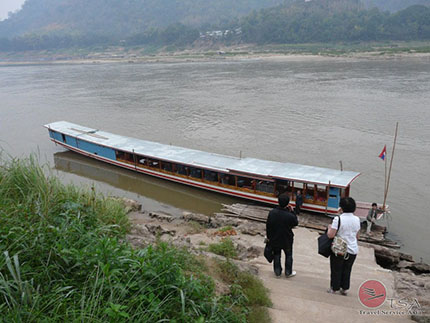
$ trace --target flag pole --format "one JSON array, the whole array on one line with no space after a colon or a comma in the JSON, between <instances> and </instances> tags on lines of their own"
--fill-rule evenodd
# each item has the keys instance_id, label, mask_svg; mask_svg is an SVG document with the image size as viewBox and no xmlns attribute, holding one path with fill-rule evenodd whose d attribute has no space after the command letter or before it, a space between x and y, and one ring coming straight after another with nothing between
<instances>
[{"instance_id":1,"label":"flag pole","mask_svg":"<svg viewBox=\"0 0 430 323\"><path fill-rule=\"evenodd\" d=\"M393 148L391 157L390 161L390 165L389 169L387 182L386 184L386 188L384 196L383 209L385 212L385 206L388 193L389 186L391 173L393 160L395 149L397 137L398 129L398 121L396 124L396 128L395 132Z\"/></svg>"},{"instance_id":2,"label":"flag pole","mask_svg":"<svg viewBox=\"0 0 430 323\"><path fill-rule=\"evenodd\" d=\"M387 190L387 164L388 158L385 158L384 163L385 170L384 187L384 210L385 208L385 198Z\"/></svg>"}]
</instances>

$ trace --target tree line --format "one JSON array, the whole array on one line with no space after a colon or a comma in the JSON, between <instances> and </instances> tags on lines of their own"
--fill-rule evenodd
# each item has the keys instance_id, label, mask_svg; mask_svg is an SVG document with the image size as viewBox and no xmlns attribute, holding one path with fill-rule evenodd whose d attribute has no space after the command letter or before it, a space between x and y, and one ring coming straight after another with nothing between
<instances>
[{"instance_id":1,"label":"tree line","mask_svg":"<svg viewBox=\"0 0 430 323\"><path fill-rule=\"evenodd\" d=\"M85 48L97 46L108 46L123 45L128 46L145 45L166 46L170 45L181 46L191 45L200 35L198 29L184 25L180 23L176 23L164 28L153 28L145 32L136 34L129 37L123 38L101 34L45 34L41 35L37 34L32 34L11 38L13 39L4 38L0 38L0 51L15 51L38 50L51 50L67 48Z\"/></svg>"},{"instance_id":2,"label":"tree line","mask_svg":"<svg viewBox=\"0 0 430 323\"><path fill-rule=\"evenodd\" d=\"M68 34L64 35L48 34L41 35L37 34L30 34L25 36L15 37L11 39L5 38L0 38L0 51L17 51L40 50L48 50L68 48L75 47L84 48L101 45L115 45L116 41L112 38L105 35L91 34Z\"/></svg>"},{"instance_id":3,"label":"tree line","mask_svg":"<svg viewBox=\"0 0 430 323\"><path fill-rule=\"evenodd\" d=\"M242 33L242 41L249 43L267 44L272 43L297 43L320 42L359 41L404 40L430 40L430 8L420 5L411 6L395 13L383 12L376 8L366 10L358 6L349 10L336 10L330 7L331 1L319 1L319 6L312 5L308 2L295 6L287 8L280 7L260 10L252 13L241 21Z\"/></svg>"},{"instance_id":4,"label":"tree line","mask_svg":"<svg viewBox=\"0 0 430 323\"><path fill-rule=\"evenodd\" d=\"M60 0L26 0L21 10L10 14L8 19L0 22L0 37L11 37L20 36L30 33L48 33L52 32L73 33L83 33L104 34L122 38L145 32L152 28L165 28L171 24L180 23L194 27L199 27L217 24L224 24L239 17L249 14L251 11L275 6L289 0L215 0L209 1L203 0Z\"/></svg>"},{"instance_id":5,"label":"tree line","mask_svg":"<svg viewBox=\"0 0 430 323\"><path fill-rule=\"evenodd\" d=\"M382 11L386 11L395 12L417 4L422 5L430 6L430 0L361 0L367 8L371 8L376 7Z\"/></svg>"},{"instance_id":6,"label":"tree line","mask_svg":"<svg viewBox=\"0 0 430 323\"><path fill-rule=\"evenodd\" d=\"M414 5L395 13L383 12L376 8L368 9L358 0L320 0L307 2L298 1L271 8L256 10L242 18L223 24L198 28L180 23L174 23L166 27L154 27L124 37L107 33L60 33L28 34L11 38L0 38L0 51L13 51L36 50L78 47L90 47L100 45L114 45L137 46L153 45L161 47L171 45L183 47L190 46L209 28L229 29L241 27L242 33L234 37L233 41L239 43L276 44L326 42L345 42L399 40L405 41L430 39L430 8L422 5ZM215 41L232 43L232 39L221 38Z\"/></svg>"}]
</instances>

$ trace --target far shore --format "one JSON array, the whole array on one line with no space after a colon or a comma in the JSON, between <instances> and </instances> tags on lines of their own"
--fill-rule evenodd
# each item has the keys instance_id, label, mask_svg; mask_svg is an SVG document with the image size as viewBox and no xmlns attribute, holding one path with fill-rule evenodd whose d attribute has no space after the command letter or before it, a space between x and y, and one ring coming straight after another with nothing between
<instances>
[{"instance_id":1,"label":"far shore","mask_svg":"<svg viewBox=\"0 0 430 323\"><path fill-rule=\"evenodd\" d=\"M146 54L138 49L114 48L101 51L87 51L83 54L83 50L57 52L41 51L11 52L0 52L0 66L50 65L67 64L117 64L162 63L199 62L251 60L271 60L300 61L307 60L311 61L320 60L360 60L364 59L371 60L414 59L430 58L430 52L413 50L403 51L389 51L382 48L374 51L349 51L343 52L331 50L322 50L316 54L312 52L288 50L283 51L267 49L256 49L245 47L239 47L237 48L225 48L210 50L199 50L195 49L172 52L159 52L155 54Z\"/></svg>"}]
</instances>

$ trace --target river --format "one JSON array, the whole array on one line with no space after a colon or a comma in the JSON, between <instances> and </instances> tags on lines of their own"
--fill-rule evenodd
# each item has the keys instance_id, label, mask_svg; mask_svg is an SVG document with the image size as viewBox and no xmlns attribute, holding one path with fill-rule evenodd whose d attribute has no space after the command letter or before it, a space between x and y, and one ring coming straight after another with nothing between
<instances>
[{"instance_id":1,"label":"river","mask_svg":"<svg viewBox=\"0 0 430 323\"><path fill-rule=\"evenodd\" d=\"M141 201L147 210L180 213L184 209L208 214L221 209L221 203L231 203L239 200L140 175L79 156L54 145L42 125L55 121L64 120L122 135L228 155L252 157L339 169L341 160L344 169L361 172L361 176L352 184L351 196L357 200L382 203L384 186L384 162L377 157L385 144L391 159L395 124L399 121L399 134L394 158L388 200L392 219L389 224L389 237L403 244L402 250L414 255L416 259L430 262L430 219L428 208L430 191L430 57L379 58L320 58L303 56L286 58L259 58L168 63L158 62L133 64L125 63L0 66L0 145L7 154L16 157L27 156L34 151L42 163L47 162L63 181L95 186L104 193L127 196Z\"/></svg>"}]
</instances>

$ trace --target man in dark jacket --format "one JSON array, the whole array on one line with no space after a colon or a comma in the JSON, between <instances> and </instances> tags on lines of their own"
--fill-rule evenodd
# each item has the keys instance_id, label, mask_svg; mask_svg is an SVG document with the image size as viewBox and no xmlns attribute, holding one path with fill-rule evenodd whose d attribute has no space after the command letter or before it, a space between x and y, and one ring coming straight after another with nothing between
<instances>
[{"instance_id":1,"label":"man in dark jacket","mask_svg":"<svg viewBox=\"0 0 430 323\"><path fill-rule=\"evenodd\" d=\"M290 211L288 207L289 201L289 197L285 194L281 194L278 198L279 206L270 211L266 223L266 233L269 245L272 246L274 258L274 271L276 276L278 277L282 274L281 257L281 250L284 250L285 256L285 274L287 277L291 277L295 276L296 272L292 271L293 257L292 250L294 233L292 232L292 228L298 225L297 216Z\"/></svg>"},{"instance_id":2,"label":"man in dark jacket","mask_svg":"<svg viewBox=\"0 0 430 323\"><path fill-rule=\"evenodd\" d=\"M300 214L301 207L303 203L303 195L302 195L300 190L298 190L296 194L295 210L295 214L298 215Z\"/></svg>"}]
</instances>

